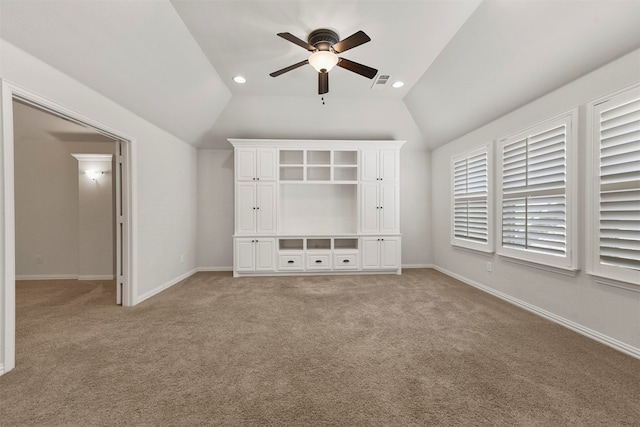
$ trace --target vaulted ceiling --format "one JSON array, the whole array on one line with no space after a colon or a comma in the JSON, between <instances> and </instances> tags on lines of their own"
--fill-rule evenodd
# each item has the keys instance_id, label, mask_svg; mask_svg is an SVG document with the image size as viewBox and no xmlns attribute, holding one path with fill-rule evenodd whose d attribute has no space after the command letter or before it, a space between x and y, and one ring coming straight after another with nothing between
<instances>
[{"instance_id":1,"label":"vaulted ceiling","mask_svg":"<svg viewBox=\"0 0 640 427\"><path fill-rule=\"evenodd\" d=\"M2 0L0 7L0 37L48 63L174 135L198 147L228 148L225 138L253 136L313 138L318 137L402 137L407 133L420 136L412 144L413 149L432 149L466 133L640 46L640 2L636 0L525 0L387 1L227 0L120 1ZM323 107L317 94L317 73L308 65L272 79L269 73L307 58L309 52L275 35L279 32L290 32L303 40L316 28L330 28L343 38L363 29L373 40L340 56L371 66L406 84L400 89L385 86L373 89L372 81L338 67L330 72L330 92ZM231 80L234 75L243 75L248 82L239 86Z\"/></svg>"}]
</instances>

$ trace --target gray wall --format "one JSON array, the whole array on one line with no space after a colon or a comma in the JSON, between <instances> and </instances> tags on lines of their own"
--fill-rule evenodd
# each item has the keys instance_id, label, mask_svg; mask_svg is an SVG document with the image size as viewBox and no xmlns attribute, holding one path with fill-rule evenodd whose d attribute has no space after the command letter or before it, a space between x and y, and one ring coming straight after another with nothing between
<instances>
[{"instance_id":1,"label":"gray wall","mask_svg":"<svg viewBox=\"0 0 640 427\"><path fill-rule=\"evenodd\" d=\"M585 103L640 81L640 50L634 52L580 78L555 91L439 148L432 153L432 177L433 199L432 203L434 263L437 267L471 281L486 286L557 316L603 336L640 350L640 292L599 284L584 272L585 261L584 244L585 225L584 215L580 215L579 232L579 264L582 270L574 277L516 264L496 255L483 255L452 247L450 243L450 159L452 155L467 151L500 137L505 136L579 106L579 201L578 212L586 212L584 179L586 166L585 156ZM492 272L486 272L486 262L492 262Z\"/></svg>"}]
</instances>

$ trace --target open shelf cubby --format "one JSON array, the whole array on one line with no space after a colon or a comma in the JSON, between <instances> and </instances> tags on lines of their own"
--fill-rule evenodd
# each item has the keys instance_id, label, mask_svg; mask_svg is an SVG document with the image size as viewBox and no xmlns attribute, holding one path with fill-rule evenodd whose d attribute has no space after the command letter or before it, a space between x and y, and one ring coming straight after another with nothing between
<instances>
[{"instance_id":1,"label":"open shelf cubby","mask_svg":"<svg viewBox=\"0 0 640 427\"><path fill-rule=\"evenodd\" d=\"M331 178L331 173L330 175L331 170L329 166L307 166L307 181L329 181Z\"/></svg>"},{"instance_id":2,"label":"open shelf cubby","mask_svg":"<svg viewBox=\"0 0 640 427\"><path fill-rule=\"evenodd\" d=\"M347 151L334 151L334 158L333 165L348 165L357 166L357 151L353 150Z\"/></svg>"},{"instance_id":3,"label":"open shelf cubby","mask_svg":"<svg viewBox=\"0 0 640 427\"><path fill-rule=\"evenodd\" d=\"M330 250L331 248L331 239L329 238L312 238L314 239L309 238L306 243L308 244L306 246L307 250Z\"/></svg>"},{"instance_id":4,"label":"open shelf cubby","mask_svg":"<svg viewBox=\"0 0 640 427\"><path fill-rule=\"evenodd\" d=\"M279 157L281 165L302 165L304 158L304 150L280 150Z\"/></svg>"},{"instance_id":5,"label":"open shelf cubby","mask_svg":"<svg viewBox=\"0 0 640 427\"><path fill-rule=\"evenodd\" d=\"M357 167L351 166L334 166L334 181L357 181Z\"/></svg>"},{"instance_id":6,"label":"open shelf cubby","mask_svg":"<svg viewBox=\"0 0 640 427\"><path fill-rule=\"evenodd\" d=\"M304 177L304 168L301 166L280 166L279 173L281 181L302 181Z\"/></svg>"},{"instance_id":7,"label":"open shelf cubby","mask_svg":"<svg viewBox=\"0 0 640 427\"><path fill-rule=\"evenodd\" d=\"M353 250L351 249L357 250L358 248L358 239L356 238L335 238L334 241L334 249L337 250Z\"/></svg>"},{"instance_id":8,"label":"open shelf cubby","mask_svg":"<svg viewBox=\"0 0 640 427\"><path fill-rule=\"evenodd\" d=\"M307 164L312 165L331 165L331 152L323 150L324 151L316 150L308 150L307 153Z\"/></svg>"},{"instance_id":9,"label":"open shelf cubby","mask_svg":"<svg viewBox=\"0 0 640 427\"><path fill-rule=\"evenodd\" d=\"M279 239L279 250L303 250L304 248L304 239L298 238L286 238L284 239Z\"/></svg>"}]
</instances>

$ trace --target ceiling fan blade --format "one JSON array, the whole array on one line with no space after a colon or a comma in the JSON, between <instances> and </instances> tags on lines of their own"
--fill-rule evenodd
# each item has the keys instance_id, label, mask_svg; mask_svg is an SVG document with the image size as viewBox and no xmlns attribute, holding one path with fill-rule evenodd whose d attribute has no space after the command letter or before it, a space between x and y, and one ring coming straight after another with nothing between
<instances>
[{"instance_id":1,"label":"ceiling fan blade","mask_svg":"<svg viewBox=\"0 0 640 427\"><path fill-rule=\"evenodd\" d=\"M277 33L277 35L295 44L304 48L309 51L315 51L316 49L315 47L306 42L291 34L287 32L282 32L284 33Z\"/></svg>"},{"instance_id":2,"label":"ceiling fan blade","mask_svg":"<svg viewBox=\"0 0 640 427\"><path fill-rule=\"evenodd\" d=\"M308 64L308 60L305 60L287 67L277 71L270 73L270 76L275 77L276 77L287 72L295 69L304 65Z\"/></svg>"},{"instance_id":3,"label":"ceiling fan blade","mask_svg":"<svg viewBox=\"0 0 640 427\"><path fill-rule=\"evenodd\" d=\"M378 72L378 70L343 58L339 58L337 65L355 73L361 75L370 79L374 78Z\"/></svg>"},{"instance_id":4,"label":"ceiling fan blade","mask_svg":"<svg viewBox=\"0 0 640 427\"><path fill-rule=\"evenodd\" d=\"M359 31L343 40L339 41L332 46L334 51L337 53L341 53L370 41L370 37L362 31Z\"/></svg>"},{"instance_id":5,"label":"ceiling fan blade","mask_svg":"<svg viewBox=\"0 0 640 427\"><path fill-rule=\"evenodd\" d=\"M329 92L329 76L328 72L324 71L326 72L320 72L318 73L319 77L318 84L318 94L321 95Z\"/></svg>"}]
</instances>

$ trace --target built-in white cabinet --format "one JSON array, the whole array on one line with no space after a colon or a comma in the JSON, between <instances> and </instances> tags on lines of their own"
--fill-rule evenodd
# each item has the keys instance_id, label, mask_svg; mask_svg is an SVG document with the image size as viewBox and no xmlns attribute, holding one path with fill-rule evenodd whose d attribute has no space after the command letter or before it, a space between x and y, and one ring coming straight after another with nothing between
<instances>
[{"instance_id":1,"label":"built-in white cabinet","mask_svg":"<svg viewBox=\"0 0 640 427\"><path fill-rule=\"evenodd\" d=\"M397 182L381 181L377 182L364 182L360 184L361 204L361 211L360 231L363 233L399 233L399 213L398 186Z\"/></svg>"},{"instance_id":2,"label":"built-in white cabinet","mask_svg":"<svg viewBox=\"0 0 640 427\"><path fill-rule=\"evenodd\" d=\"M235 150L235 201L234 276L305 274L352 274L361 271L401 274L399 213L399 152L404 141L339 141L251 140L229 139Z\"/></svg>"},{"instance_id":3,"label":"built-in white cabinet","mask_svg":"<svg viewBox=\"0 0 640 427\"><path fill-rule=\"evenodd\" d=\"M242 147L235 150L235 172L237 181L276 181L276 156L277 150L274 148L264 148Z\"/></svg>"},{"instance_id":4,"label":"built-in white cabinet","mask_svg":"<svg viewBox=\"0 0 640 427\"><path fill-rule=\"evenodd\" d=\"M400 237L394 236L381 236L377 237L362 237L362 270L396 270L400 268L401 250L400 241Z\"/></svg>"},{"instance_id":5,"label":"built-in white cabinet","mask_svg":"<svg viewBox=\"0 0 640 427\"><path fill-rule=\"evenodd\" d=\"M399 174L399 150L394 150L382 149L378 150L368 149L361 150L361 181L397 181Z\"/></svg>"},{"instance_id":6,"label":"built-in white cabinet","mask_svg":"<svg viewBox=\"0 0 640 427\"><path fill-rule=\"evenodd\" d=\"M276 190L277 186L275 182L263 182L259 183L249 182L238 182L236 185L236 234L253 235L276 234Z\"/></svg>"},{"instance_id":7,"label":"built-in white cabinet","mask_svg":"<svg viewBox=\"0 0 640 427\"><path fill-rule=\"evenodd\" d=\"M250 238L234 238L234 272L244 272L249 273L262 272L260 273L273 272L275 269L275 238Z\"/></svg>"}]
</instances>

